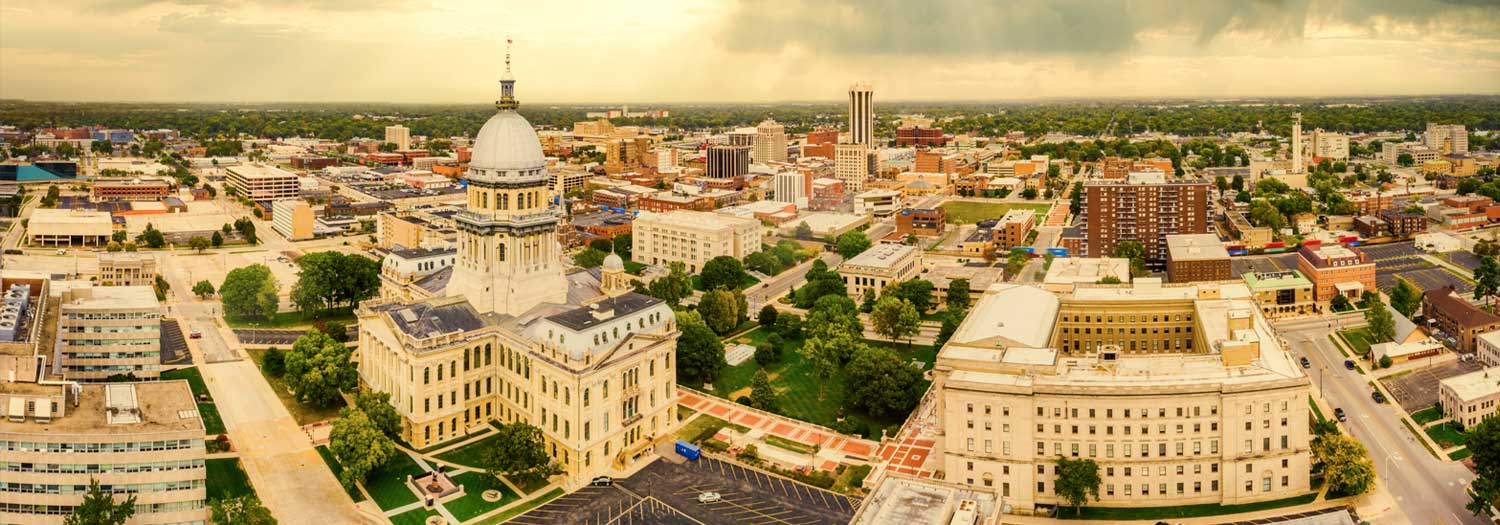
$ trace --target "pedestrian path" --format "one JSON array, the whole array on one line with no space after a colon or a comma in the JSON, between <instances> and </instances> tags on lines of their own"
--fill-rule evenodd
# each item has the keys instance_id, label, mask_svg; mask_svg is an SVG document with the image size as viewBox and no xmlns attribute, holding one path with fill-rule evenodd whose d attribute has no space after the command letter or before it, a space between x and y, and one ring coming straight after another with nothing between
<instances>
[{"instance_id":1,"label":"pedestrian path","mask_svg":"<svg viewBox=\"0 0 1500 525\"><path fill-rule=\"evenodd\" d=\"M679 388L679 404L699 412L739 425L807 445L819 447L817 468L830 471L836 468L842 459L863 462L875 461L878 444L873 441L841 434L821 426L758 410L685 388Z\"/></svg>"}]
</instances>

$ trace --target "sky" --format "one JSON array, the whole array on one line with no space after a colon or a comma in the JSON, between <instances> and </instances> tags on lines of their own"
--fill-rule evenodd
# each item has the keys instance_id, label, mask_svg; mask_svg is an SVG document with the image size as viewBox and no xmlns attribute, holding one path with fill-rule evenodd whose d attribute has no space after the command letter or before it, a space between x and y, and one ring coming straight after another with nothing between
<instances>
[{"instance_id":1,"label":"sky","mask_svg":"<svg viewBox=\"0 0 1500 525\"><path fill-rule=\"evenodd\" d=\"M1205 98L1469 94L1500 94L1500 0L1013 0L656 0L631 2L603 0L5 0L0 3L0 98L65 101L486 103L497 98L507 36L512 39L513 68L521 103L620 103L837 101L855 81L871 83L878 101L1026 100L1052 98Z\"/></svg>"}]
</instances>

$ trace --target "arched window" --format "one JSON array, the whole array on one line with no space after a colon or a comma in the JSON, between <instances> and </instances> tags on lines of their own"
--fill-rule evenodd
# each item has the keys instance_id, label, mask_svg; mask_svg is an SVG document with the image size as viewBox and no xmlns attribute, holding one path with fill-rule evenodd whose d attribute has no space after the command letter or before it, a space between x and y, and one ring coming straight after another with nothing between
<instances>
[{"instance_id":1,"label":"arched window","mask_svg":"<svg viewBox=\"0 0 1500 525\"><path fill-rule=\"evenodd\" d=\"M502 243L497 246L497 253L498 261L503 262L506 260L506 246Z\"/></svg>"}]
</instances>

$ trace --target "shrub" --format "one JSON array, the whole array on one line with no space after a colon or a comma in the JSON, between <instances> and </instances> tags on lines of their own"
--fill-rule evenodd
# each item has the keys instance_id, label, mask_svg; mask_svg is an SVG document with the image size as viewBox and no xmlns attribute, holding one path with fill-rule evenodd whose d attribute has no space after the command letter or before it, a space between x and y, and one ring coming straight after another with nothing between
<instances>
[{"instance_id":1,"label":"shrub","mask_svg":"<svg viewBox=\"0 0 1500 525\"><path fill-rule=\"evenodd\" d=\"M268 349L263 358L262 367L266 373L275 377L281 377L285 371L285 357L284 352L274 347Z\"/></svg>"},{"instance_id":2,"label":"shrub","mask_svg":"<svg viewBox=\"0 0 1500 525\"><path fill-rule=\"evenodd\" d=\"M747 396L739 396L735 401L736 403L747 406L751 406L751 399Z\"/></svg>"}]
</instances>

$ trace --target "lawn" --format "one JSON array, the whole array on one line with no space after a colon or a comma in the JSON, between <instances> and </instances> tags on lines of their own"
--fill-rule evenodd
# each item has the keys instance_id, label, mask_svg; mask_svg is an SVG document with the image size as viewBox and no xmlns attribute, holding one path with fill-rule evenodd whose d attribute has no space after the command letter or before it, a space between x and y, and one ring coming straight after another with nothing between
<instances>
[{"instance_id":1,"label":"lawn","mask_svg":"<svg viewBox=\"0 0 1500 525\"><path fill-rule=\"evenodd\" d=\"M1453 425L1449 423L1443 423L1425 429L1426 434L1436 442L1440 447L1445 448L1464 444L1466 438L1466 434L1460 431Z\"/></svg>"},{"instance_id":2,"label":"lawn","mask_svg":"<svg viewBox=\"0 0 1500 525\"><path fill-rule=\"evenodd\" d=\"M1367 328L1352 329L1340 331L1339 334L1353 351L1356 355L1363 356L1369 353L1373 338Z\"/></svg>"},{"instance_id":3,"label":"lawn","mask_svg":"<svg viewBox=\"0 0 1500 525\"><path fill-rule=\"evenodd\" d=\"M279 312L268 321L257 318L245 318L233 316L225 316L224 320L229 327L236 328L257 328L274 329L307 328L319 321L330 322L340 322L346 325L352 325L357 323L356 317L353 313L353 307L343 307L329 310L318 316L308 316L299 311Z\"/></svg>"},{"instance_id":4,"label":"lawn","mask_svg":"<svg viewBox=\"0 0 1500 525\"><path fill-rule=\"evenodd\" d=\"M1471 456L1472 452L1466 448L1461 448L1447 455L1450 460L1458 461L1465 459Z\"/></svg>"},{"instance_id":5,"label":"lawn","mask_svg":"<svg viewBox=\"0 0 1500 525\"><path fill-rule=\"evenodd\" d=\"M736 424L731 424L722 419L704 414L679 428L675 436L680 440L694 442L710 438L722 428L729 427L741 432L747 432L749 428Z\"/></svg>"},{"instance_id":6,"label":"lawn","mask_svg":"<svg viewBox=\"0 0 1500 525\"><path fill-rule=\"evenodd\" d=\"M334 405L329 407L316 407L299 402L291 395L282 378L269 375L261 368L261 374L299 425L306 425L336 418L343 405L342 397L338 399ZM246 349L257 368L261 367L266 349Z\"/></svg>"},{"instance_id":7,"label":"lawn","mask_svg":"<svg viewBox=\"0 0 1500 525\"><path fill-rule=\"evenodd\" d=\"M458 448L436 455L437 459L456 464L477 469L481 468L481 459L483 451L494 443L500 437L497 435L489 435L483 438Z\"/></svg>"},{"instance_id":8,"label":"lawn","mask_svg":"<svg viewBox=\"0 0 1500 525\"><path fill-rule=\"evenodd\" d=\"M485 474L474 472L465 472L453 477L454 481L464 486L465 490L465 496L443 503L448 511L461 521L467 521L484 513L507 504L519 498L512 490L502 484L496 483ZM502 496L498 502L486 502L483 498L483 492L491 488L501 491Z\"/></svg>"},{"instance_id":9,"label":"lawn","mask_svg":"<svg viewBox=\"0 0 1500 525\"><path fill-rule=\"evenodd\" d=\"M847 494L851 493L862 484L864 480L870 473L873 468L869 465L855 465L849 466L840 466L840 471L834 485L831 490L838 492Z\"/></svg>"},{"instance_id":10,"label":"lawn","mask_svg":"<svg viewBox=\"0 0 1500 525\"><path fill-rule=\"evenodd\" d=\"M206 496L208 500L238 497L244 495L253 495L255 491L251 485L247 474L242 467L238 458L205 459L206 473Z\"/></svg>"},{"instance_id":11,"label":"lawn","mask_svg":"<svg viewBox=\"0 0 1500 525\"><path fill-rule=\"evenodd\" d=\"M947 222L953 224L973 224L986 219L1002 217L1006 212L1015 209L1030 209L1036 211L1038 222L1050 208L1050 204L1002 203L958 201L949 201L940 205L946 212Z\"/></svg>"},{"instance_id":12,"label":"lawn","mask_svg":"<svg viewBox=\"0 0 1500 525\"><path fill-rule=\"evenodd\" d=\"M408 448L411 448L422 454L429 454L434 451L442 449L453 445L459 443L486 435L491 431L489 427L486 427L481 430L464 435L452 438L446 441L440 442L421 449L416 449L402 440L398 440L398 443ZM496 426L497 422L492 422L492 426Z\"/></svg>"},{"instance_id":13,"label":"lawn","mask_svg":"<svg viewBox=\"0 0 1500 525\"><path fill-rule=\"evenodd\" d=\"M407 474L417 478L425 473L407 454L398 451L395 456L377 471L370 474L363 485L382 510L390 510L419 500L406 483Z\"/></svg>"},{"instance_id":14,"label":"lawn","mask_svg":"<svg viewBox=\"0 0 1500 525\"><path fill-rule=\"evenodd\" d=\"M393 525L425 525L427 519L431 516L438 515L438 511L419 507L412 510L393 516L388 517Z\"/></svg>"},{"instance_id":15,"label":"lawn","mask_svg":"<svg viewBox=\"0 0 1500 525\"><path fill-rule=\"evenodd\" d=\"M1327 421L1314 399L1310 395L1308 399L1312 412L1315 416L1318 422Z\"/></svg>"},{"instance_id":16,"label":"lawn","mask_svg":"<svg viewBox=\"0 0 1500 525\"><path fill-rule=\"evenodd\" d=\"M477 525L496 525L507 521L512 518L544 504L560 496L564 493L564 489L560 488L556 488L544 494L515 506L478 523Z\"/></svg>"},{"instance_id":17,"label":"lawn","mask_svg":"<svg viewBox=\"0 0 1500 525\"><path fill-rule=\"evenodd\" d=\"M332 452L328 449L326 445L320 445L315 448L317 452L337 480L342 472L342 467L333 456ZM364 494L356 488L346 488L345 490L352 500L357 503L365 500Z\"/></svg>"},{"instance_id":18,"label":"lawn","mask_svg":"<svg viewBox=\"0 0 1500 525\"><path fill-rule=\"evenodd\" d=\"M817 447L798 442L772 434L766 434L764 440L767 444L796 453L807 454L816 454Z\"/></svg>"},{"instance_id":19,"label":"lawn","mask_svg":"<svg viewBox=\"0 0 1500 525\"><path fill-rule=\"evenodd\" d=\"M1434 407L1429 407L1410 414L1411 418L1418 424L1424 426L1429 423L1439 420L1443 418L1442 414Z\"/></svg>"},{"instance_id":20,"label":"lawn","mask_svg":"<svg viewBox=\"0 0 1500 525\"><path fill-rule=\"evenodd\" d=\"M199 370L195 367L187 367L168 371L161 373L161 380L173 380L184 379L188 381L191 391L196 399L208 399L208 402L198 402L197 407L207 435L217 435L226 433L222 419L214 403Z\"/></svg>"},{"instance_id":21,"label":"lawn","mask_svg":"<svg viewBox=\"0 0 1500 525\"><path fill-rule=\"evenodd\" d=\"M1259 511L1301 505L1313 502L1317 498L1317 493L1310 493L1305 495L1282 499L1237 505L1204 504L1166 507L1082 507L1081 514L1075 513L1071 507L1059 508L1057 518L1067 520L1112 521L1137 520L1161 520L1224 515Z\"/></svg>"}]
</instances>

